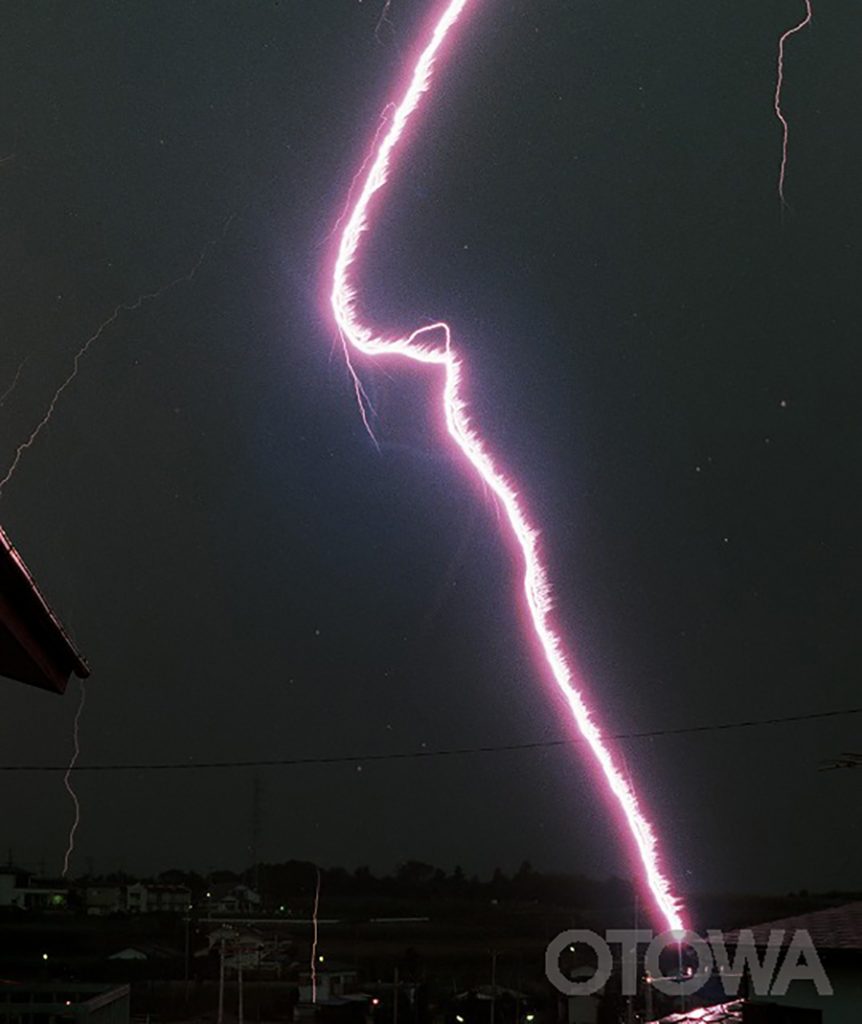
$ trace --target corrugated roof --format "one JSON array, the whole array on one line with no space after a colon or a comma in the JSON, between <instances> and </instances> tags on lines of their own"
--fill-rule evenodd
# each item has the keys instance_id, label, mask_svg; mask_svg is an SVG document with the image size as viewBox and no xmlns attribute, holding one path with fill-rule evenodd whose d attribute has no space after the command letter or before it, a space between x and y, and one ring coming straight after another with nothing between
<instances>
[{"instance_id":1,"label":"corrugated roof","mask_svg":"<svg viewBox=\"0 0 862 1024\"><path fill-rule=\"evenodd\" d=\"M58 693L64 693L71 673L83 679L89 675L89 668L74 646L57 617L51 609L19 553L0 526L0 675Z\"/></svg>"},{"instance_id":2,"label":"corrugated roof","mask_svg":"<svg viewBox=\"0 0 862 1024\"><path fill-rule=\"evenodd\" d=\"M719 1004L708 1007L701 1007L682 1013L675 1013L662 1018L658 1021L651 1022L651 1024L740 1024L743 1019L743 1000Z\"/></svg>"},{"instance_id":3,"label":"corrugated roof","mask_svg":"<svg viewBox=\"0 0 862 1024\"><path fill-rule=\"evenodd\" d=\"M862 901L856 901L836 907L802 914L757 925L751 928L757 945L766 945L772 930L781 929L785 930L784 943L788 943L794 931L804 929L809 933L815 946L819 951L832 950L862 950ZM738 941L739 931L727 934L726 941Z\"/></svg>"}]
</instances>

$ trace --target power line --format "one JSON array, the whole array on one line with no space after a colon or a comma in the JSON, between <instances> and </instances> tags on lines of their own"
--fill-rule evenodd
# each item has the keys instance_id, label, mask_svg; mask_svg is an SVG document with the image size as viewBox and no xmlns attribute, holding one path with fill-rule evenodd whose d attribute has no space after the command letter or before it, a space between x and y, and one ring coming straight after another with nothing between
<instances>
[{"instance_id":1,"label":"power line","mask_svg":"<svg viewBox=\"0 0 862 1024\"><path fill-rule=\"evenodd\" d=\"M90 764L76 765L73 772L135 772L154 771L232 769L272 767L287 767L409 760L557 748L580 743L577 738L526 742L522 743L350 755L337 755L261 760L250 760L121 764ZM689 734L716 732L821 720L862 714L862 706L800 715L707 724L655 730L609 734L608 738L616 740L650 738ZM65 772L69 765L0 764L0 772Z\"/></svg>"}]
</instances>

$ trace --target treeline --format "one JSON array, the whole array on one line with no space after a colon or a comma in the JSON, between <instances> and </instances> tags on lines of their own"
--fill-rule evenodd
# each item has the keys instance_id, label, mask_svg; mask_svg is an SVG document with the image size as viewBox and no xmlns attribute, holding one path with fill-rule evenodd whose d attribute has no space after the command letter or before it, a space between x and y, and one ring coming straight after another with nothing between
<instances>
[{"instance_id":1,"label":"treeline","mask_svg":"<svg viewBox=\"0 0 862 1024\"><path fill-rule=\"evenodd\" d=\"M244 885L257 892L267 907L283 903L295 909L311 903L318 881L330 907L335 902L440 900L546 904L552 906L602 906L631 904L633 897L630 882L617 878L595 880L584 876L540 872L526 860L512 875L497 868L486 878L467 874L459 865L449 871L421 861L411 860L402 863L391 874L376 874L368 867L359 867L352 871L339 867L324 868L307 861L290 860L280 863L260 863L240 872L218 870L205 874L172 868L144 881L188 886L195 900L216 888ZM128 883L136 880L121 872L98 877L84 878L82 882Z\"/></svg>"}]
</instances>

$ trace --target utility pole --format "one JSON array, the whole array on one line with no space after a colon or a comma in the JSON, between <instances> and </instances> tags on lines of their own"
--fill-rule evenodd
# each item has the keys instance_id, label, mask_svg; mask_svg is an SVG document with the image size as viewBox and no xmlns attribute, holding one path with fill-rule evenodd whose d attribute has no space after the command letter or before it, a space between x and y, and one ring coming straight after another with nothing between
<instances>
[{"instance_id":1,"label":"utility pole","mask_svg":"<svg viewBox=\"0 0 862 1024\"><path fill-rule=\"evenodd\" d=\"M624 964L626 959L633 961L633 972L637 972L637 945L635 941L631 949L621 949L621 956L623 977L627 977L627 972ZM634 1024L635 996L630 993L626 998L626 1024ZM634 928L637 932L639 925L639 898L637 886L633 884L634 906Z\"/></svg>"},{"instance_id":2,"label":"utility pole","mask_svg":"<svg viewBox=\"0 0 862 1024\"><path fill-rule=\"evenodd\" d=\"M243 982L242 963L242 949L238 949L238 965L237 969L238 989L238 1024L244 1024Z\"/></svg>"},{"instance_id":3,"label":"utility pole","mask_svg":"<svg viewBox=\"0 0 862 1024\"><path fill-rule=\"evenodd\" d=\"M250 846L251 862L253 874L250 880L256 893L260 894L260 869L259 865L260 853L261 811L261 785L260 774L256 770L253 779L251 819L251 841Z\"/></svg>"},{"instance_id":4,"label":"utility pole","mask_svg":"<svg viewBox=\"0 0 862 1024\"><path fill-rule=\"evenodd\" d=\"M220 957L219 980L218 1003L217 1024L223 1024L224 1014L224 991L225 969L224 959L225 949L225 940L223 936L220 941Z\"/></svg>"},{"instance_id":5,"label":"utility pole","mask_svg":"<svg viewBox=\"0 0 862 1024\"><path fill-rule=\"evenodd\" d=\"M497 952L495 949L491 951L491 996L490 1019L490 1024L495 1024L496 999L497 993L496 975L497 963Z\"/></svg>"},{"instance_id":6,"label":"utility pole","mask_svg":"<svg viewBox=\"0 0 862 1024\"><path fill-rule=\"evenodd\" d=\"M393 994L393 1024L398 1024L399 996L399 970L397 966L394 969Z\"/></svg>"},{"instance_id":7,"label":"utility pole","mask_svg":"<svg viewBox=\"0 0 862 1024\"><path fill-rule=\"evenodd\" d=\"M184 979L185 1001L188 1005L189 996L190 974L190 912L187 911L185 918L184 966Z\"/></svg>"}]
</instances>

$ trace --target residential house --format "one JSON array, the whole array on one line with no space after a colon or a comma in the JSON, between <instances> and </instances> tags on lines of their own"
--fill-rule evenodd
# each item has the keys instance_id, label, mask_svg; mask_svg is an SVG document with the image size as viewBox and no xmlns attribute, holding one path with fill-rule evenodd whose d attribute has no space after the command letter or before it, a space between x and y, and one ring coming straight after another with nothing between
<instances>
[{"instance_id":1,"label":"residential house","mask_svg":"<svg viewBox=\"0 0 862 1024\"><path fill-rule=\"evenodd\" d=\"M819 994L813 982L808 980L792 980L785 994L750 995L751 1004L773 1003L778 1006L819 1011L822 1016L822 1024L858 1024L862 1019L862 900L838 906L755 925L751 930L758 948L765 948L773 931L783 930L782 948L788 947L794 935L803 930L808 933L833 991L831 995ZM737 931L727 937L728 947L740 937ZM751 1010L748 1015L759 1011Z\"/></svg>"},{"instance_id":2,"label":"residential house","mask_svg":"<svg viewBox=\"0 0 862 1024\"><path fill-rule=\"evenodd\" d=\"M66 910L68 903L69 887L64 883L55 884L49 880L35 880L29 873L10 867L0 870L0 906L15 907L24 910Z\"/></svg>"},{"instance_id":3,"label":"residential house","mask_svg":"<svg viewBox=\"0 0 862 1024\"><path fill-rule=\"evenodd\" d=\"M262 899L257 892L244 884L228 883L214 883L205 894L204 907L209 916L247 916L261 913Z\"/></svg>"},{"instance_id":4,"label":"residential house","mask_svg":"<svg viewBox=\"0 0 862 1024\"><path fill-rule=\"evenodd\" d=\"M324 1004L339 1000L355 991L358 984L358 971L352 967L327 962L321 957L315 974L316 986L316 1002ZM300 974L299 989L299 1002L312 1002L312 982L310 970Z\"/></svg>"},{"instance_id":5,"label":"residential house","mask_svg":"<svg viewBox=\"0 0 862 1024\"><path fill-rule=\"evenodd\" d=\"M82 894L84 908L87 916L105 916L120 913L126 909L125 890L121 885L86 885Z\"/></svg>"},{"instance_id":6,"label":"residential house","mask_svg":"<svg viewBox=\"0 0 862 1024\"><path fill-rule=\"evenodd\" d=\"M191 893L188 886L144 883L138 882L126 887L126 907L129 913L135 914L158 913L186 913L191 905Z\"/></svg>"}]
</instances>

